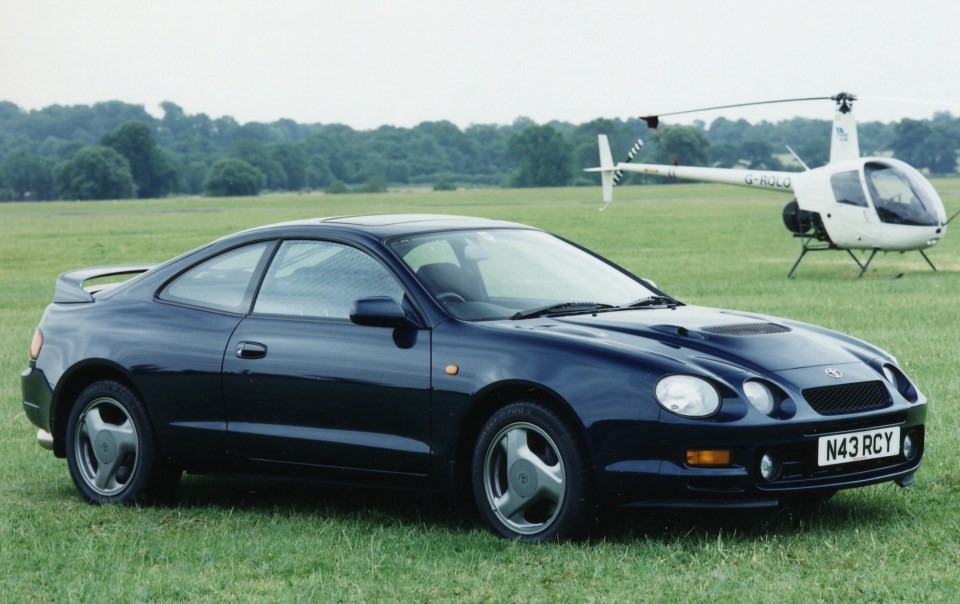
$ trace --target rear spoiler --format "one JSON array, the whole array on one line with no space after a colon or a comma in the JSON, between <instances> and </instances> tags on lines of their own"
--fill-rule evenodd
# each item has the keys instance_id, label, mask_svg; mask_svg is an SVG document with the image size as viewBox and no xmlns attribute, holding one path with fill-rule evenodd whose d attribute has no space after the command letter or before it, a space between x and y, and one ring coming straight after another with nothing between
<instances>
[{"instance_id":1,"label":"rear spoiler","mask_svg":"<svg viewBox=\"0 0 960 604\"><path fill-rule=\"evenodd\" d=\"M115 286L117 284L107 284L99 286L94 286L88 289L83 287L85 282L94 279L123 275L133 275L140 274L156 266L156 264L129 264L97 267L74 270L61 274L57 279L53 299L53 303L87 303L95 301L93 294L104 289Z\"/></svg>"}]
</instances>

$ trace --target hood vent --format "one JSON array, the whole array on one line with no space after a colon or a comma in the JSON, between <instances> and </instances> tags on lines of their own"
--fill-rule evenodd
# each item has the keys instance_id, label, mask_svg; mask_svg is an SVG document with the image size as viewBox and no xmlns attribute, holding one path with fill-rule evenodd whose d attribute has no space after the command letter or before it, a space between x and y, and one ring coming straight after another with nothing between
<instances>
[{"instance_id":1,"label":"hood vent","mask_svg":"<svg viewBox=\"0 0 960 604\"><path fill-rule=\"evenodd\" d=\"M744 323L740 324L735 324L703 327L701 331L717 335L734 336L751 336L776 334L790 332L789 328L781 325L770 323Z\"/></svg>"}]
</instances>

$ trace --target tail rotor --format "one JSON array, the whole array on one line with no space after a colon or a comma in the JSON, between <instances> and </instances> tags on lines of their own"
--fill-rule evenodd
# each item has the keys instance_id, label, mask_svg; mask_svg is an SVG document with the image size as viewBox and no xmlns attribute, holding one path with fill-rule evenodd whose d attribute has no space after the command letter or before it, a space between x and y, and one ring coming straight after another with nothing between
<instances>
[{"instance_id":1,"label":"tail rotor","mask_svg":"<svg viewBox=\"0 0 960 604\"><path fill-rule=\"evenodd\" d=\"M602 211L612 202L613 192L613 187L618 184L622 177L623 171L617 168L613 161L608 138L605 134L599 134L598 141L600 164L599 168L589 168L584 171L591 172L599 172L601 176L604 206L599 210ZM625 163L630 163L643 146L642 140L638 139L629 152Z\"/></svg>"}]
</instances>

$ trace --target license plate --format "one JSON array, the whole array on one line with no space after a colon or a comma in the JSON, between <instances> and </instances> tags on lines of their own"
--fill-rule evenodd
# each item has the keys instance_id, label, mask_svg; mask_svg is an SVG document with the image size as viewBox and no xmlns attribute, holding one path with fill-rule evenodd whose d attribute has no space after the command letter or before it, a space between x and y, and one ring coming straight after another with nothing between
<instances>
[{"instance_id":1,"label":"license plate","mask_svg":"<svg viewBox=\"0 0 960 604\"><path fill-rule=\"evenodd\" d=\"M818 442L818 466L826 466L898 455L900 451L900 427L894 427L821 437Z\"/></svg>"}]
</instances>

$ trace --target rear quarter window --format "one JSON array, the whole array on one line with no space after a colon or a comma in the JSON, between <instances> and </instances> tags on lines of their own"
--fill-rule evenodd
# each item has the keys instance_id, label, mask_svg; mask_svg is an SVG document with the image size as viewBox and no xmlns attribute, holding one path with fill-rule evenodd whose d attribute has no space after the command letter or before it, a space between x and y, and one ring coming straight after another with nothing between
<instances>
[{"instance_id":1,"label":"rear quarter window","mask_svg":"<svg viewBox=\"0 0 960 604\"><path fill-rule=\"evenodd\" d=\"M249 307L255 285L254 278L272 242L261 242L225 252L195 266L178 276L162 289L158 297L162 300L187 304L210 309L232 312L245 312Z\"/></svg>"}]
</instances>

